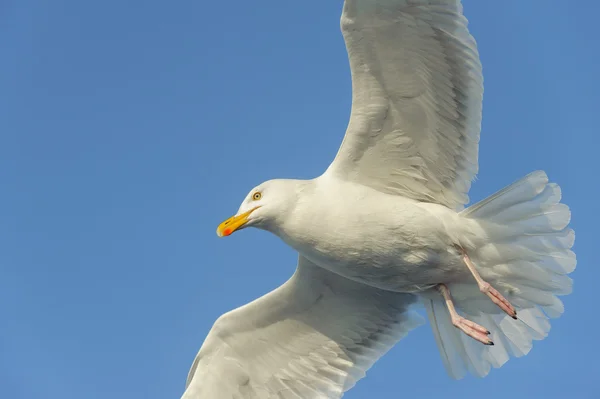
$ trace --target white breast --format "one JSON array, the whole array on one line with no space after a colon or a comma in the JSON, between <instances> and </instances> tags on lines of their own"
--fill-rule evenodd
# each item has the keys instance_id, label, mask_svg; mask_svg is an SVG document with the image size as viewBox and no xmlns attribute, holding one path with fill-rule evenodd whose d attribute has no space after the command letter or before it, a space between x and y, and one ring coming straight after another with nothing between
<instances>
[{"instance_id":1,"label":"white breast","mask_svg":"<svg viewBox=\"0 0 600 399\"><path fill-rule=\"evenodd\" d=\"M318 178L314 189L304 197L282 227L278 234L286 243L317 265L348 278L382 288L397 291L415 291L415 286L428 286L435 283L437 273L448 273L448 265L453 265L456 257L452 240L443 222L445 212L449 218L457 214L448 208L437 205L423 205L414 200L382 193L364 186L325 177Z\"/></svg>"}]
</instances>

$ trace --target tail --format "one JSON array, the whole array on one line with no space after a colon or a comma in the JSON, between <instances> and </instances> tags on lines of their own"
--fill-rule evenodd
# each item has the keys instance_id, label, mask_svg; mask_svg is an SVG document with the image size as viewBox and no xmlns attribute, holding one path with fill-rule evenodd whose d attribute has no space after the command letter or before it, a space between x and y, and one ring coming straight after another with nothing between
<instances>
[{"instance_id":1,"label":"tail","mask_svg":"<svg viewBox=\"0 0 600 399\"><path fill-rule=\"evenodd\" d=\"M545 172L538 171L532 173L488 198L462 211L461 216L475 221L481 230L480 242L468 253L483 278L494 286L517 308L518 321L505 314L480 292L476 284L449 284L458 311L465 317L485 327L490 331L494 346L485 346L468 337L453 326L444 303L438 293L430 293L424 300L437 344L446 368L451 377L458 379L464 377L467 371L479 377L485 377L492 367L499 368L512 356L519 357L527 354L532 349L532 341L544 339L550 330L549 318L559 317L565 309L557 295L568 295L572 289L572 281L567 275L576 268L576 256L570 249L574 242L574 232L568 226L570 219L570 209L561 202L561 191L558 185L549 182Z\"/></svg>"}]
</instances>

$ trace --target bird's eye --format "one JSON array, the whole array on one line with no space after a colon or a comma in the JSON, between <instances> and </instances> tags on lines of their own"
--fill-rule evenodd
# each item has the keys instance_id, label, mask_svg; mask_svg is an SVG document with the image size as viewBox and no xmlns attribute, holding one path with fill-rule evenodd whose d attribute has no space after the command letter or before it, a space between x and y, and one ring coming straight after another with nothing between
<instances>
[{"instance_id":1,"label":"bird's eye","mask_svg":"<svg viewBox=\"0 0 600 399\"><path fill-rule=\"evenodd\" d=\"M253 200L256 201L261 199L262 198L262 194L259 192L255 192L252 197Z\"/></svg>"}]
</instances>

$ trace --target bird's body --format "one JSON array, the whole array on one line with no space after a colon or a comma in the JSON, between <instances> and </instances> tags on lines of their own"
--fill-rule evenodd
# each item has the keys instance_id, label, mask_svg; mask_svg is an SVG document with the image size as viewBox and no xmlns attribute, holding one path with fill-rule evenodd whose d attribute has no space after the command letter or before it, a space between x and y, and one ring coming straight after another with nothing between
<instances>
[{"instance_id":1,"label":"bird's body","mask_svg":"<svg viewBox=\"0 0 600 399\"><path fill-rule=\"evenodd\" d=\"M470 277L455 246L469 245L478 226L475 221L463 218L453 210L441 205L421 202L407 198L391 195L351 182L341 181L326 174L316 179L304 181L285 181L285 189L298 191L293 208L285 214L276 226L268 227L289 245L314 264L347 278L379 288L399 292L418 292L432 287L441 281L454 282Z\"/></svg>"},{"instance_id":2,"label":"bird's body","mask_svg":"<svg viewBox=\"0 0 600 399\"><path fill-rule=\"evenodd\" d=\"M458 379L470 373L481 378L510 359L529 353L533 341L545 338L550 330L549 318L561 316L565 308L557 296L569 294L573 283L568 276L575 268L574 233L569 227L570 209L561 202L561 191L542 171L534 172L466 209L471 182L477 173L483 87L482 71L476 44L468 29L459 0L344 0L341 24L352 72L353 98L350 122L336 158L321 176L312 180L271 180L251 189L235 215L218 226L217 234L223 237L249 226L271 231L299 253L296 271L287 282L259 299L223 315L214 324L191 367L183 399L257 399L290 398L316 399L341 398L390 347L423 321L410 308L419 302L426 310L445 367L451 377Z\"/></svg>"}]
</instances>

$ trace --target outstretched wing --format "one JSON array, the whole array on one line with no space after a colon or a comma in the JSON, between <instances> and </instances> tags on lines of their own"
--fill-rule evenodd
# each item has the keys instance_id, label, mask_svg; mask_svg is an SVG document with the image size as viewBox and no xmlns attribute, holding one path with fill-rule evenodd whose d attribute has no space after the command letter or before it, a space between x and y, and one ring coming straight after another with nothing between
<instances>
[{"instance_id":1,"label":"outstretched wing","mask_svg":"<svg viewBox=\"0 0 600 399\"><path fill-rule=\"evenodd\" d=\"M438 203L458 209L468 202L467 193L478 169L478 148L481 118L483 83L481 66L475 41L469 33L460 0L345 0L341 25L347 48L352 73L353 99L350 122L342 145L334 161L327 171L341 178L354 181L387 193L400 195L422 201Z\"/></svg>"},{"instance_id":2,"label":"outstretched wing","mask_svg":"<svg viewBox=\"0 0 600 399\"><path fill-rule=\"evenodd\" d=\"M416 298L412 295L383 291L351 281L320 268L300 256L296 272L286 283L270 293L219 318L209 333L194 362L188 377L187 387L182 399L284 398L338 398L364 376L367 369L413 328L424 322L416 313L407 312L407 308Z\"/></svg>"}]
</instances>

